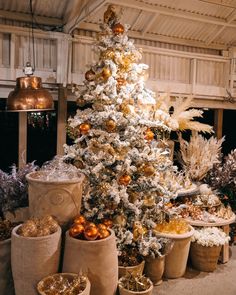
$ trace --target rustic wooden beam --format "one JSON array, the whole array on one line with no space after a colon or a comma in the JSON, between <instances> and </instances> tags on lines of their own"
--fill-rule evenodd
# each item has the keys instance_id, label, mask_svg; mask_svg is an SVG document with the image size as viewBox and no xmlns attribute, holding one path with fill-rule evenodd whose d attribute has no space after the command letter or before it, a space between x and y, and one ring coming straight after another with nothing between
<instances>
[{"instance_id":1,"label":"rustic wooden beam","mask_svg":"<svg viewBox=\"0 0 236 295\"><path fill-rule=\"evenodd\" d=\"M64 150L63 146L66 142L66 130L67 110L67 89L61 84L59 85L58 94L58 109L57 116L58 114L57 121L57 155L62 155L64 154Z\"/></svg>"},{"instance_id":2,"label":"rustic wooden beam","mask_svg":"<svg viewBox=\"0 0 236 295\"><path fill-rule=\"evenodd\" d=\"M18 138L18 167L20 168L24 166L26 164L27 160L27 112L19 112L19 119Z\"/></svg>"},{"instance_id":3,"label":"rustic wooden beam","mask_svg":"<svg viewBox=\"0 0 236 295\"><path fill-rule=\"evenodd\" d=\"M182 38L165 36L152 33L146 33L142 35L138 32L133 31L129 31L128 33L129 37L133 38L140 39L140 38L146 40L158 41L168 43L184 45L205 48L210 48L218 50L224 50L228 47L224 44L210 44L208 45L204 42L199 41L195 40L189 40ZM99 33L100 29L100 28L98 24L86 23L83 22L79 23L77 27L81 29L94 31Z\"/></svg>"},{"instance_id":4,"label":"rustic wooden beam","mask_svg":"<svg viewBox=\"0 0 236 295\"><path fill-rule=\"evenodd\" d=\"M225 20L220 19L216 17L198 14L191 12L183 11L178 9L172 8L168 8L156 5L153 5L146 2L144 2L133 0L109 0L109 3L116 5L128 7L138 9L145 10L143 11L156 12L165 15L187 19L192 21L196 21L206 23L225 26L230 27L236 27L236 23L229 23Z\"/></svg>"},{"instance_id":5,"label":"rustic wooden beam","mask_svg":"<svg viewBox=\"0 0 236 295\"><path fill-rule=\"evenodd\" d=\"M65 26L64 27L64 32L67 33L71 33L75 27L76 28L78 25L78 24L84 20L93 13L94 13L107 3L107 0L90 0L86 1L83 7L75 14L72 13L70 16L68 16L67 22Z\"/></svg>"},{"instance_id":6,"label":"rustic wooden beam","mask_svg":"<svg viewBox=\"0 0 236 295\"><path fill-rule=\"evenodd\" d=\"M222 138L223 134L223 109L215 109L214 114L214 126L215 134L217 138L218 139Z\"/></svg>"},{"instance_id":7,"label":"rustic wooden beam","mask_svg":"<svg viewBox=\"0 0 236 295\"><path fill-rule=\"evenodd\" d=\"M10 19L13 20L27 22L32 22L32 18L31 14L27 13L14 12L12 11L0 10L0 18ZM49 17L34 15L34 21L35 21L39 24L53 26L61 26L63 25L63 21L59 18L51 17Z\"/></svg>"}]
</instances>

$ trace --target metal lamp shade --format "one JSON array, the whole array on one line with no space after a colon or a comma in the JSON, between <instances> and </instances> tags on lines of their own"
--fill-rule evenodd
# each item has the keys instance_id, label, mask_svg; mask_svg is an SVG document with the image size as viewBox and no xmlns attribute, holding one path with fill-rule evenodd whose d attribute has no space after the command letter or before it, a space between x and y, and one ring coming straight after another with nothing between
<instances>
[{"instance_id":1,"label":"metal lamp shade","mask_svg":"<svg viewBox=\"0 0 236 295\"><path fill-rule=\"evenodd\" d=\"M26 77L20 77L16 79L16 85L15 89L11 92L9 94L6 105L7 111L13 111L17 112L22 111L39 111L50 110L54 109L54 105L52 96L46 89L42 88L42 78L34 76Z\"/></svg>"}]
</instances>

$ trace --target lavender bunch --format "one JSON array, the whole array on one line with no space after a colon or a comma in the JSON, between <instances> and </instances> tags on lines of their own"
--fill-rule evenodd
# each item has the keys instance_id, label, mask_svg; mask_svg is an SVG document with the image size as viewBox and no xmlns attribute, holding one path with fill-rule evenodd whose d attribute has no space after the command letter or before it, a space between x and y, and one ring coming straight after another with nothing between
<instances>
[{"instance_id":1,"label":"lavender bunch","mask_svg":"<svg viewBox=\"0 0 236 295\"><path fill-rule=\"evenodd\" d=\"M23 167L18 169L15 164L13 165L10 173L9 174L1 170L0 171L0 214L2 218L5 211L12 211L20 207L24 207L28 205L28 188L26 178L25 176L29 173L36 170L37 166L33 162L27 164Z\"/></svg>"}]
</instances>

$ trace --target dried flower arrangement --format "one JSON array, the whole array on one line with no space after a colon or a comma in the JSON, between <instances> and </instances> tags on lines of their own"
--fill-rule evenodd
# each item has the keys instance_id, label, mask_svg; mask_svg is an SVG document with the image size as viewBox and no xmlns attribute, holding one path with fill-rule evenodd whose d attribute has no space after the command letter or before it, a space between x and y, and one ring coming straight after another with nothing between
<instances>
[{"instance_id":1,"label":"dried flower arrangement","mask_svg":"<svg viewBox=\"0 0 236 295\"><path fill-rule=\"evenodd\" d=\"M233 150L224 158L223 163L219 163L213 166L213 169L209 171L209 172L205 180L211 187L218 190L221 194L221 200L226 204L230 204L234 211L235 209L236 211L236 149L234 150Z\"/></svg>"},{"instance_id":2,"label":"dried flower arrangement","mask_svg":"<svg viewBox=\"0 0 236 295\"><path fill-rule=\"evenodd\" d=\"M140 292L148 290L152 285L151 280L144 276L145 275L137 274L127 274L126 276L122 277L119 281L119 286L127 290L129 290L133 292Z\"/></svg>"},{"instance_id":3,"label":"dried flower arrangement","mask_svg":"<svg viewBox=\"0 0 236 295\"><path fill-rule=\"evenodd\" d=\"M214 164L220 163L221 146L224 140L224 138L219 139L219 140L214 137L212 137L209 139L204 138L204 137L196 132L193 132L189 142L185 141L179 133L180 152L179 155L180 161L183 167L185 174L188 175L191 180L196 181L200 181L207 175L208 171L212 169Z\"/></svg>"},{"instance_id":4,"label":"dried flower arrangement","mask_svg":"<svg viewBox=\"0 0 236 295\"><path fill-rule=\"evenodd\" d=\"M178 131L182 131L189 130L206 133L213 133L213 129L211 125L201 123L197 121L194 121L195 118L199 118L203 117L203 112L204 111L192 108L191 107L193 99L193 96L188 96L187 98L181 97L175 97L175 101L171 101L171 96L167 93L160 96L158 100L157 107L164 110L168 112L171 107L173 108L173 112L171 115L170 119L172 122L172 126L176 126L172 130Z\"/></svg>"},{"instance_id":5,"label":"dried flower arrangement","mask_svg":"<svg viewBox=\"0 0 236 295\"><path fill-rule=\"evenodd\" d=\"M230 239L230 237L225 234L222 230L217 227L203 227L205 228L195 229L194 234L192 237L192 242L196 242L201 245L203 246L210 247L223 245L229 241Z\"/></svg>"},{"instance_id":6,"label":"dried flower arrangement","mask_svg":"<svg viewBox=\"0 0 236 295\"><path fill-rule=\"evenodd\" d=\"M16 165L13 165L12 168L11 173L6 173L0 169L0 217L3 217L5 211L12 211L20 207L25 207L28 205L28 201L27 182L25 176L29 173L36 170L37 166L33 162L25 165L24 167L17 169Z\"/></svg>"}]
</instances>

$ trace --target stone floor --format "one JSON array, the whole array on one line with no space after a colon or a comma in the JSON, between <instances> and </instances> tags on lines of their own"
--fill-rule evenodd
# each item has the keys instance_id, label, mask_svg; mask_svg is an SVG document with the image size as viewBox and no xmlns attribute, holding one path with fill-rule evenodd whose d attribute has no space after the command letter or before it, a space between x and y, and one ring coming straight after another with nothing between
<instances>
[{"instance_id":1,"label":"stone floor","mask_svg":"<svg viewBox=\"0 0 236 295\"><path fill-rule=\"evenodd\" d=\"M188 267L184 277L178 279L166 280L159 286L156 286L154 289L153 295L236 295L236 245L230 246L230 259L228 263L224 264L219 264L217 269L211 273L200 272L192 269Z\"/></svg>"}]
</instances>

